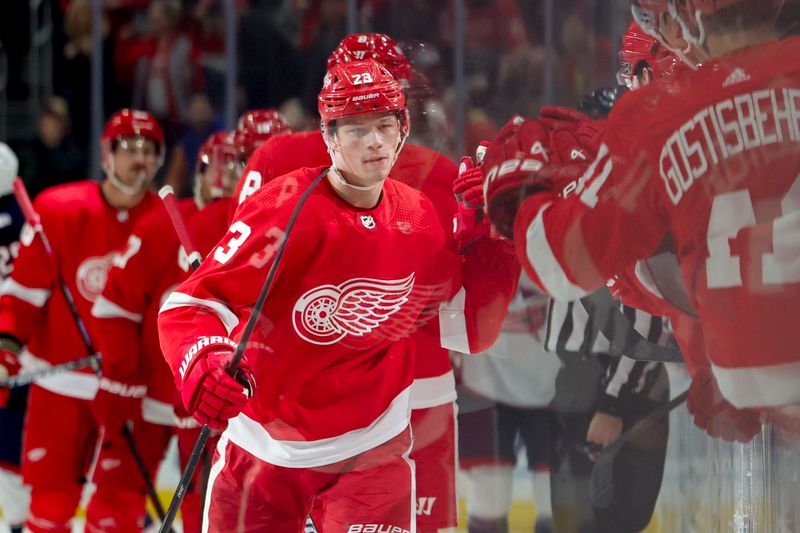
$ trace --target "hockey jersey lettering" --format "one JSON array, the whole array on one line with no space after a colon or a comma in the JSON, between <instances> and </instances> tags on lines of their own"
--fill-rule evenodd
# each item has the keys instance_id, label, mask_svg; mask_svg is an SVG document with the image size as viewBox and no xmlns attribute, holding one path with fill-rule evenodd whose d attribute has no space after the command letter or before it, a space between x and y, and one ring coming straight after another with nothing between
<instances>
[{"instance_id":1,"label":"hockey jersey lettering","mask_svg":"<svg viewBox=\"0 0 800 533\"><path fill-rule=\"evenodd\" d=\"M759 90L728 98L704 108L670 135L662 148L659 162L661 176L671 201L675 206L695 181L701 179L720 162L746 152L786 140L797 142L800 138L800 89L788 88Z\"/></svg>"},{"instance_id":2,"label":"hockey jersey lettering","mask_svg":"<svg viewBox=\"0 0 800 533\"><path fill-rule=\"evenodd\" d=\"M518 251L531 278L551 294L562 297L573 291L590 291L603 285L610 276L632 269L637 260L651 256L670 233L686 289L701 318L705 348L724 396L737 407L763 407L800 402L800 335L793 319L800 311L800 271L795 264L800 248L800 145L799 100L800 70L791 58L800 53L800 38L790 38L743 49L710 62L698 70L681 73L674 81L651 85L623 97L612 112L604 142L608 153L597 156L612 166L600 188L601 165L596 165L582 195L557 200L545 194L530 196L520 208L515 229ZM739 67L751 77L725 87L722 83ZM594 188L598 193L593 207L581 197ZM764 57L788 58L777 62L763 62Z\"/></svg>"}]
</instances>

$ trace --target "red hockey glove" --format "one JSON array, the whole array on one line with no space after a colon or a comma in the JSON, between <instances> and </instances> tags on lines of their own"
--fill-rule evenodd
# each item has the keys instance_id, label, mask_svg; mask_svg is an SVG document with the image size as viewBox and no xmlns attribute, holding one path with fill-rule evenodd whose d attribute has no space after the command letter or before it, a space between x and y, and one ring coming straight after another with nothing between
<instances>
[{"instance_id":1,"label":"red hockey glove","mask_svg":"<svg viewBox=\"0 0 800 533\"><path fill-rule=\"evenodd\" d=\"M21 367L18 358L18 354L21 349L20 343L14 339L7 336L0 338L0 381L4 381L20 372ZM0 387L0 407L6 407L11 393L11 388Z\"/></svg>"},{"instance_id":2,"label":"red hockey glove","mask_svg":"<svg viewBox=\"0 0 800 533\"><path fill-rule=\"evenodd\" d=\"M481 165L475 166L470 156L463 156L459 166L459 175L453 184L453 191L456 197L458 211L455 218L454 235L460 253L465 253L469 246L482 237L488 237L491 233L491 227L488 220L483 213L484 202L483 193L483 183L484 177Z\"/></svg>"},{"instance_id":3,"label":"red hockey glove","mask_svg":"<svg viewBox=\"0 0 800 533\"><path fill-rule=\"evenodd\" d=\"M729 441L748 442L761 431L761 426L759 413L752 409L737 409L723 398L710 367L704 366L698 368L693 376L687 401L687 409L692 416L696 426L706 431L711 437L720 438Z\"/></svg>"},{"instance_id":4,"label":"red hockey glove","mask_svg":"<svg viewBox=\"0 0 800 533\"><path fill-rule=\"evenodd\" d=\"M105 376L101 376L98 392L92 402L91 409L98 423L107 428L121 428L128 420L137 421L142 419L141 404L147 390L147 386L134 380L115 380Z\"/></svg>"},{"instance_id":5,"label":"red hockey glove","mask_svg":"<svg viewBox=\"0 0 800 533\"><path fill-rule=\"evenodd\" d=\"M519 208L526 198L537 193L555 193L563 195L570 190L570 184L575 184L585 171L591 159L575 136L573 129L549 129L538 121L516 116L504 126L487 151L484 168L486 174L485 193L487 200L487 212L493 225L501 235L512 239L514 219Z\"/></svg>"},{"instance_id":6,"label":"red hockey glove","mask_svg":"<svg viewBox=\"0 0 800 533\"><path fill-rule=\"evenodd\" d=\"M212 429L222 430L227 426L227 420L239 414L255 391L255 380L252 371L243 357L237 370L235 379L228 374L227 369L233 356L233 349L216 346L207 351L200 353L195 357L185 375L181 392L184 404L198 423L206 424Z\"/></svg>"},{"instance_id":7,"label":"red hockey glove","mask_svg":"<svg viewBox=\"0 0 800 533\"><path fill-rule=\"evenodd\" d=\"M459 175L453 183L453 191L459 203L470 209L483 209L485 202L483 188L484 175L482 169L482 164L485 153L490 144L488 141L482 141L476 151L476 156L477 166L469 156L462 157L459 167Z\"/></svg>"},{"instance_id":8,"label":"red hockey glove","mask_svg":"<svg viewBox=\"0 0 800 533\"><path fill-rule=\"evenodd\" d=\"M556 148L562 161L572 160L576 161L582 157L589 161L595 158L601 144L606 122L602 120L593 120L581 113L570 108L558 106L543 106L540 110L539 122L549 130L554 131L570 132L572 137L568 143ZM577 141L578 146L570 146L569 143Z\"/></svg>"}]
</instances>

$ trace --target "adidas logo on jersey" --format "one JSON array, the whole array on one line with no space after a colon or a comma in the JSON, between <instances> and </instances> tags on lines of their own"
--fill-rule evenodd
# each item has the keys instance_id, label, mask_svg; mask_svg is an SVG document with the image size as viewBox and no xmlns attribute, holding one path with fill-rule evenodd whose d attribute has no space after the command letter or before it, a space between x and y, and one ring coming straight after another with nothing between
<instances>
[{"instance_id":1,"label":"adidas logo on jersey","mask_svg":"<svg viewBox=\"0 0 800 533\"><path fill-rule=\"evenodd\" d=\"M583 160L587 160L587 157L582 150L578 149L572 149L570 156L571 160L573 160L573 161L578 159Z\"/></svg>"},{"instance_id":2,"label":"adidas logo on jersey","mask_svg":"<svg viewBox=\"0 0 800 533\"><path fill-rule=\"evenodd\" d=\"M740 83L748 81L751 79L750 75L743 69L737 67L728 77L723 83L722 87L728 87Z\"/></svg>"}]
</instances>

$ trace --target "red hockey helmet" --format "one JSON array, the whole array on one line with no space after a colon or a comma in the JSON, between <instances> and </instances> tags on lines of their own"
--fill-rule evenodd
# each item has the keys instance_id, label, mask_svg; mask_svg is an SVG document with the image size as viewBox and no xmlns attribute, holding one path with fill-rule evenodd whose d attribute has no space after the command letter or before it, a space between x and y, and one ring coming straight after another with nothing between
<instances>
[{"instance_id":1,"label":"red hockey helmet","mask_svg":"<svg viewBox=\"0 0 800 533\"><path fill-rule=\"evenodd\" d=\"M631 4L631 9L634 21L646 34L658 40L662 39L659 29L659 25L662 15L669 14L669 0L633 0Z\"/></svg>"},{"instance_id":2,"label":"red hockey helmet","mask_svg":"<svg viewBox=\"0 0 800 533\"><path fill-rule=\"evenodd\" d=\"M151 114L145 111L130 109L125 108L114 113L107 122L101 137L101 142L110 144L120 139L128 137L138 137L153 141L156 145L157 149L160 154L163 150L164 144L164 134L162 128Z\"/></svg>"},{"instance_id":3,"label":"red hockey helmet","mask_svg":"<svg viewBox=\"0 0 800 533\"><path fill-rule=\"evenodd\" d=\"M321 116L323 129L328 129L332 122L342 118L386 112L396 112L401 123L401 134L404 138L409 132L409 124L405 93L397 80L391 75L387 69L375 61L369 60L348 62L334 65L326 75L323 87L318 98L318 110Z\"/></svg>"},{"instance_id":4,"label":"red hockey helmet","mask_svg":"<svg viewBox=\"0 0 800 533\"><path fill-rule=\"evenodd\" d=\"M283 115L275 109L257 109L246 111L239 119L235 134L235 141L239 149L240 157L243 161L249 158L255 150L259 146L272 136L285 133L291 133L291 128Z\"/></svg>"},{"instance_id":5,"label":"red hockey helmet","mask_svg":"<svg viewBox=\"0 0 800 533\"><path fill-rule=\"evenodd\" d=\"M195 176L195 199L202 205L210 199L222 198L231 195L241 174L243 168L239 158L239 150L235 140L235 132L223 131L210 135L199 149L198 153Z\"/></svg>"},{"instance_id":6,"label":"red hockey helmet","mask_svg":"<svg viewBox=\"0 0 800 533\"><path fill-rule=\"evenodd\" d=\"M630 87L633 79L636 75L640 64L644 63L652 69L656 79L667 77L675 73L680 62L679 58L665 47L655 38L643 31L637 23L633 20L623 36L617 80L621 83Z\"/></svg>"},{"instance_id":7,"label":"red hockey helmet","mask_svg":"<svg viewBox=\"0 0 800 533\"><path fill-rule=\"evenodd\" d=\"M367 59L374 59L388 69L391 74L402 83L407 85L412 77L412 71L410 63L399 45L389 35L378 33L362 33L349 35L343 39L339 45L329 56L327 66L329 71L336 64Z\"/></svg>"}]
</instances>

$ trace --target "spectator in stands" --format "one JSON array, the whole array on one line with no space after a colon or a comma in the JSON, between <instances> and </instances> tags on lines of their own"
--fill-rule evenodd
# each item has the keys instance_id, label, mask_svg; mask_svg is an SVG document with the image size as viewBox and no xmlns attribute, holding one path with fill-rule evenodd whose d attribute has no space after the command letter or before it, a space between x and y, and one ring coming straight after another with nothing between
<instances>
[{"instance_id":1,"label":"spectator in stands","mask_svg":"<svg viewBox=\"0 0 800 533\"><path fill-rule=\"evenodd\" d=\"M192 41L179 30L181 11L181 3L176 0L154 0L148 10L148 28L150 36L142 40L137 48L138 57L134 79L133 102L134 107L148 110L164 126L168 144L177 137L188 118L191 91L202 86L201 77L194 61Z\"/></svg>"},{"instance_id":2,"label":"spectator in stands","mask_svg":"<svg viewBox=\"0 0 800 533\"><path fill-rule=\"evenodd\" d=\"M193 188L193 172L199 147L211 134L223 129L223 120L215 111L207 94L203 93L196 93L191 97L188 107L188 120L185 130L171 153L163 184L171 185L179 197L191 197Z\"/></svg>"},{"instance_id":3,"label":"spectator in stands","mask_svg":"<svg viewBox=\"0 0 800 533\"><path fill-rule=\"evenodd\" d=\"M77 146L70 132L71 122L66 100L60 97L54 97L45 102L40 113L38 123L38 137L22 145L17 151L20 161L20 173L30 195L34 197L47 187L86 178L86 159L84 153Z\"/></svg>"}]
</instances>

